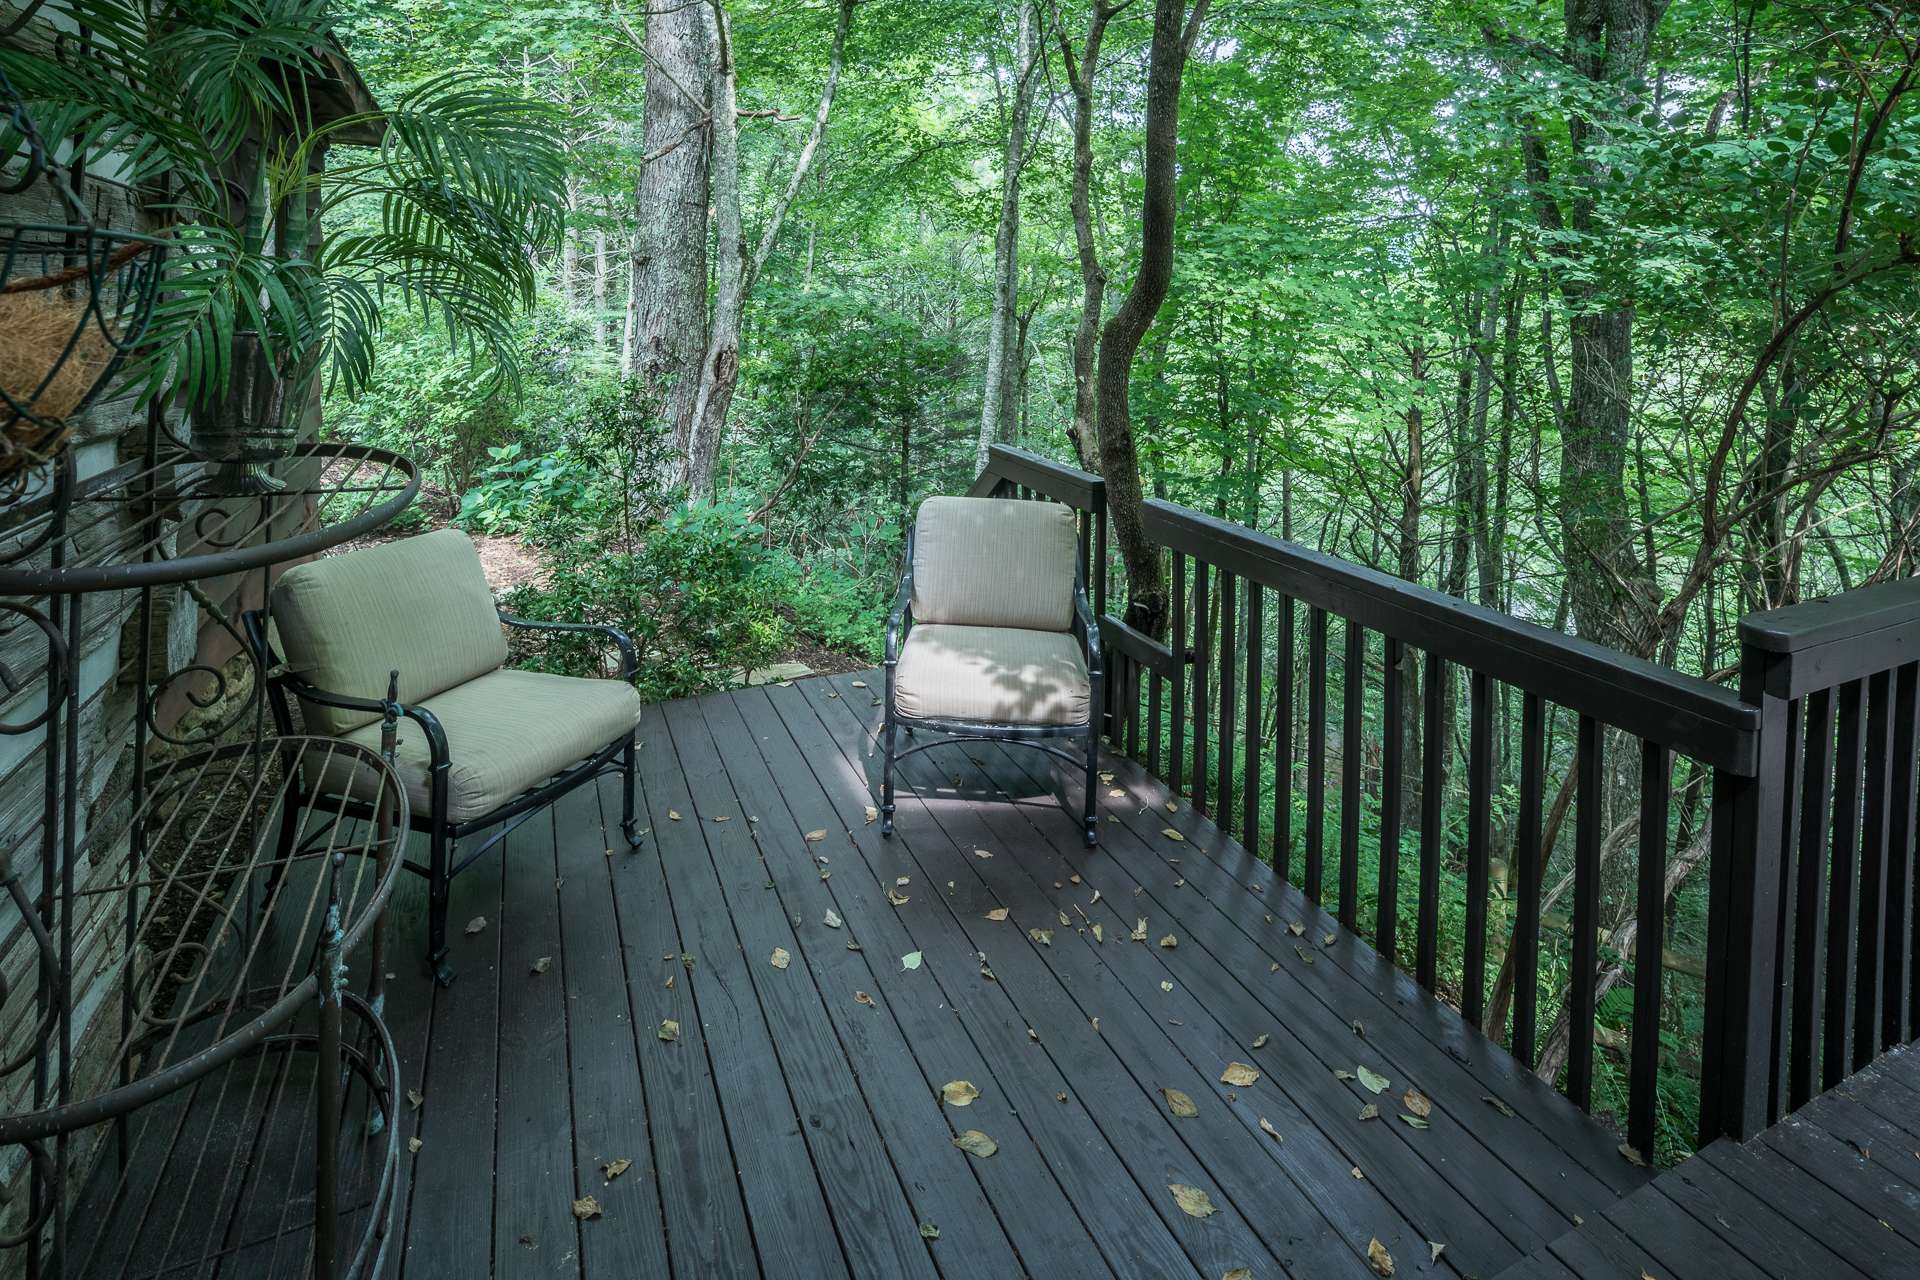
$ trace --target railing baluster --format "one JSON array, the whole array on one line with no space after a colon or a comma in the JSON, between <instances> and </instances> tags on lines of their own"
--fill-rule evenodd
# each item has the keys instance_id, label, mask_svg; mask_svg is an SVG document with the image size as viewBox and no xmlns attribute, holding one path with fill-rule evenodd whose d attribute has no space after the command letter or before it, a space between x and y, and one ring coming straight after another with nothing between
<instances>
[{"instance_id":1,"label":"railing baluster","mask_svg":"<svg viewBox=\"0 0 1920 1280\"><path fill-rule=\"evenodd\" d=\"M1867 745L1864 775L1864 823L1861 838L1858 921L1856 933L1854 1029L1852 1067L1855 1071L1868 1064L1877 1053L1879 1030L1880 973L1886 909L1886 851L1890 774L1891 672L1885 670L1870 677L1867 686Z\"/></svg>"},{"instance_id":2,"label":"railing baluster","mask_svg":"<svg viewBox=\"0 0 1920 1280\"><path fill-rule=\"evenodd\" d=\"M1283 880L1294 883L1291 865L1293 813L1293 746L1295 638L1295 610L1292 596L1281 595L1278 646L1275 670L1276 714L1275 723L1275 817L1273 861Z\"/></svg>"},{"instance_id":3,"label":"railing baluster","mask_svg":"<svg viewBox=\"0 0 1920 1280\"><path fill-rule=\"evenodd\" d=\"M1263 633L1264 589L1250 580L1247 585L1247 647L1244 733L1245 753L1245 768L1242 798L1241 844L1252 854L1259 856L1261 829L1260 819L1260 776L1262 712L1262 674L1264 666L1264 637Z\"/></svg>"},{"instance_id":4,"label":"railing baluster","mask_svg":"<svg viewBox=\"0 0 1920 1280\"><path fill-rule=\"evenodd\" d=\"M1365 631L1351 619L1346 622L1343 667L1342 780L1338 917L1344 928L1355 929L1357 920L1360 821L1363 798Z\"/></svg>"},{"instance_id":5,"label":"railing baluster","mask_svg":"<svg viewBox=\"0 0 1920 1280\"><path fill-rule=\"evenodd\" d=\"M1437 981L1437 943L1439 906L1439 866L1444 853L1443 817L1446 745L1443 732L1444 706L1444 662L1430 650L1424 659L1423 771L1421 805L1419 900L1416 943L1416 979L1425 990L1434 991Z\"/></svg>"},{"instance_id":6,"label":"railing baluster","mask_svg":"<svg viewBox=\"0 0 1920 1280\"><path fill-rule=\"evenodd\" d=\"M1316 905L1322 899L1325 813L1326 699L1327 668L1326 663L1327 613L1319 607L1312 607L1309 618L1309 640L1306 845L1305 853L1304 892Z\"/></svg>"},{"instance_id":7,"label":"railing baluster","mask_svg":"<svg viewBox=\"0 0 1920 1280\"><path fill-rule=\"evenodd\" d=\"M1170 691L1171 717L1168 782L1176 794L1182 789L1186 734L1186 697L1187 669L1186 618L1186 556L1177 552L1172 555L1172 601L1170 612L1174 665Z\"/></svg>"},{"instance_id":8,"label":"railing baluster","mask_svg":"<svg viewBox=\"0 0 1920 1280\"><path fill-rule=\"evenodd\" d=\"M1786 703L1784 769L1780 787L1782 808L1780 832L1779 907L1773 930L1773 943L1779 966L1771 995L1771 1033L1772 1067L1766 1103L1768 1115L1779 1115L1789 1075L1791 1003L1796 977L1794 942L1798 907L1798 846L1795 838L1800 822L1804 735L1801 722L1804 712L1803 699L1793 699Z\"/></svg>"},{"instance_id":9,"label":"railing baluster","mask_svg":"<svg viewBox=\"0 0 1920 1280\"><path fill-rule=\"evenodd\" d=\"M1391 962L1395 959L1398 921L1397 907L1402 817L1405 726L1404 719L1402 665L1404 657L1402 642L1393 636L1383 636L1383 727L1382 780L1379 825L1379 859L1374 946Z\"/></svg>"},{"instance_id":10,"label":"railing baluster","mask_svg":"<svg viewBox=\"0 0 1920 1280\"><path fill-rule=\"evenodd\" d=\"M1491 848L1492 760L1492 681L1482 672L1474 671L1469 678L1469 736L1466 912L1463 963L1462 1016L1477 1026L1484 1018L1488 903Z\"/></svg>"},{"instance_id":11,"label":"railing baluster","mask_svg":"<svg viewBox=\"0 0 1920 1280\"><path fill-rule=\"evenodd\" d=\"M1233 794L1234 736L1237 725L1236 648L1238 626L1236 577L1221 570L1219 586L1220 646L1218 657L1220 680L1218 719L1219 746L1215 792L1216 825L1224 835L1232 835L1234 814Z\"/></svg>"},{"instance_id":12,"label":"railing baluster","mask_svg":"<svg viewBox=\"0 0 1920 1280\"><path fill-rule=\"evenodd\" d=\"M1671 753L1657 743L1642 741L1639 857L1637 896L1637 937L1634 954L1633 1004L1629 1066L1629 1142L1651 1163L1654 1154L1663 980L1663 951L1666 933L1666 849L1671 780Z\"/></svg>"},{"instance_id":13,"label":"railing baluster","mask_svg":"<svg viewBox=\"0 0 1920 1280\"><path fill-rule=\"evenodd\" d=\"M1147 682L1147 767L1151 773L1159 776L1162 772L1162 725L1164 686L1164 678L1157 670L1149 674Z\"/></svg>"},{"instance_id":14,"label":"railing baluster","mask_svg":"<svg viewBox=\"0 0 1920 1280\"><path fill-rule=\"evenodd\" d=\"M1543 807L1545 740L1545 708L1541 696L1528 691L1523 694L1519 791L1515 838L1517 901L1512 946L1515 950L1513 1009L1513 1053L1529 1070L1535 1065L1538 1004L1538 979L1542 872L1545 866L1541 848Z\"/></svg>"},{"instance_id":15,"label":"railing baluster","mask_svg":"<svg viewBox=\"0 0 1920 1280\"><path fill-rule=\"evenodd\" d=\"M1845 1077L1853 1032L1853 1006L1850 996L1853 979L1852 943L1855 915L1866 721L1863 709L1864 681L1850 681L1840 688L1833 811L1830 851L1830 889L1827 934L1825 1023L1822 1044L1822 1088L1833 1088Z\"/></svg>"},{"instance_id":16,"label":"railing baluster","mask_svg":"<svg viewBox=\"0 0 1920 1280\"><path fill-rule=\"evenodd\" d=\"M1128 679L1126 689L1126 720L1125 725L1126 753L1129 757L1138 758L1140 750L1140 689L1143 669L1140 663L1130 659L1127 668Z\"/></svg>"},{"instance_id":17,"label":"railing baluster","mask_svg":"<svg viewBox=\"0 0 1920 1280\"><path fill-rule=\"evenodd\" d=\"M1888 928L1886 932L1881 1048L1889 1049L1908 1041L1916 1032L1910 994L1914 977L1912 959L1915 922L1912 899L1915 886L1914 839L1916 785L1916 731L1920 726L1920 664L1910 663L1899 668L1895 683L1887 882Z\"/></svg>"},{"instance_id":18,"label":"railing baluster","mask_svg":"<svg viewBox=\"0 0 1920 1280\"><path fill-rule=\"evenodd\" d=\"M1106 616L1109 593L1109 563L1107 514L1103 499L1094 511L1095 539L1094 555L1098 570L1092 575L1093 605L1096 617Z\"/></svg>"},{"instance_id":19,"label":"railing baluster","mask_svg":"<svg viewBox=\"0 0 1920 1280\"><path fill-rule=\"evenodd\" d=\"M1211 683L1210 676L1212 635L1209 607L1209 579L1214 571L1212 566L1196 558L1193 567L1192 593L1194 602L1194 658L1192 680L1193 759L1191 796L1194 810L1204 816L1208 811L1207 788Z\"/></svg>"},{"instance_id":20,"label":"railing baluster","mask_svg":"<svg viewBox=\"0 0 1920 1280\"><path fill-rule=\"evenodd\" d=\"M1597 946L1600 885L1600 862L1605 779L1601 730L1597 722L1585 715L1579 718L1577 748L1576 823L1569 1011L1569 1050L1566 1095L1583 1109L1590 1109L1593 1076Z\"/></svg>"},{"instance_id":21,"label":"railing baluster","mask_svg":"<svg viewBox=\"0 0 1920 1280\"><path fill-rule=\"evenodd\" d=\"M1805 696L1803 715L1805 727L1793 941L1792 1006L1788 1053L1788 1108L1798 1108L1814 1096L1819 1034L1823 1019L1825 941L1828 879L1827 839L1831 824L1834 774L1835 701L1831 690L1819 690Z\"/></svg>"}]
</instances>

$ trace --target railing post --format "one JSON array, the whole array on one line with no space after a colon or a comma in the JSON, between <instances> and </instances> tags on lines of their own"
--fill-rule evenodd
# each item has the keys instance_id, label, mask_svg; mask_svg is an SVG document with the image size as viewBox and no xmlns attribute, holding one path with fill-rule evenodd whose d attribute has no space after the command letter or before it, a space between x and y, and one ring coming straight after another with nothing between
<instances>
[{"instance_id":1,"label":"railing post","mask_svg":"<svg viewBox=\"0 0 1920 1280\"><path fill-rule=\"evenodd\" d=\"M1724 1135L1743 1140L1766 1128L1772 1121L1773 1075L1777 1064L1775 1011L1781 974L1782 817L1788 790L1789 701L1785 679L1788 658L1744 642L1740 673L1740 698L1758 710L1756 768L1751 777L1716 768L1713 781L1707 985L1703 1050L1700 1137L1702 1145Z\"/></svg>"}]
</instances>

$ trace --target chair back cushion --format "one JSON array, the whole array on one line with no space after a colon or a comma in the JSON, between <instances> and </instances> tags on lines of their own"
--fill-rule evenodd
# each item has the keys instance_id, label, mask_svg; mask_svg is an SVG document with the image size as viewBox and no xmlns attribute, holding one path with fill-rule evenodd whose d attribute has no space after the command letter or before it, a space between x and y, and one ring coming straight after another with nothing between
<instances>
[{"instance_id":1,"label":"chair back cushion","mask_svg":"<svg viewBox=\"0 0 1920 1280\"><path fill-rule=\"evenodd\" d=\"M1072 510L1055 502L943 496L924 500L917 515L913 559L913 614L916 622L1067 632L1071 628L1076 567L1076 526Z\"/></svg>"},{"instance_id":2,"label":"chair back cushion","mask_svg":"<svg viewBox=\"0 0 1920 1280\"><path fill-rule=\"evenodd\" d=\"M302 564L288 571L273 588L272 613L289 670L325 690L361 698L384 698L390 671L399 670L399 698L406 703L418 702L504 665L508 648L477 552L464 532L447 529ZM366 712L302 704L308 731L338 736L379 717Z\"/></svg>"}]
</instances>

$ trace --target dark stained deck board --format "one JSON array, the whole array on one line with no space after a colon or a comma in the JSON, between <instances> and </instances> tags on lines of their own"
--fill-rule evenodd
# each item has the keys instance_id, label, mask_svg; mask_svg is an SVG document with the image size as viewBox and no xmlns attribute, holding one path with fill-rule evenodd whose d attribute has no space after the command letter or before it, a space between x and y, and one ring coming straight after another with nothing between
<instances>
[{"instance_id":1,"label":"dark stained deck board","mask_svg":"<svg viewBox=\"0 0 1920 1280\"><path fill-rule=\"evenodd\" d=\"M812 852L768 857L773 876L814 882L826 890L864 950L857 955L878 954L871 969L878 1006L894 1015L916 1052L950 1064L952 1072L930 1071L926 1079L968 1079L983 1090L955 1126L998 1134L1002 1150L974 1168L1030 1275L1085 1275L1101 1259L1114 1274L1148 1276L1193 1274L1182 1252L1131 1180L1112 1177L1119 1160L1080 1108L1055 1101L1063 1085L998 985L983 980L977 955L957 927L908 933L906 912L893 909L883 896L892 881L873 872L883 851L876 828L864 819L871 797L841 780L860 777L817 721L799 709L787 727L766 700L777 692L794 708L792 692L750 690L723 701L765 727L758 735L763 759L780 776L782 794L801 830L843 830L854 851L826 854L847 872L821 881ZM920 949L933 991L917 991L904 968L881 961ZM710 718L721 714L718 700L708 705Z\"/></svg>"},{"instance_id":2,"label":"dark stained deck board","mask_svg":"<svg viewBox=\"0 0 1920 1280\"><path fill-rule=\"evenodd\" d=\"M1389 963L1367 941L1339 927L1334 916L1311 903L1300 890L1197 815L1162 783L1131 760L1108 758L1116 780L1138 802L1110 810L1162 858L1179 857L1187 848L1207 859L1182 861L1185 878L1269 954L1282 959L1300 939L1278 932L1288 920L1299 920L1307 928L1306 941L1334 935L1335 943L1313 948L1332 967L1303 976L1326 984L1320 1000L1337 1008L1366 1007L1394 1014L1397 1026L1379 1020L1375 1036L1411 1054L1415 1064L1452 1063L1519 1112L1519 1124L1487 1125L1475 1114L1469 1123L1509 1164L1524 1172L1538 1172L1542 1161L1558 1173L1537 1188L1566 1212L1578 1213L1603 1187L1620 1196L1644 1184L1648 1175L1621 1157L1617 1138L1596 1124L1565 1124L1565 1099L1468 1024L1454 1010L1422 992L1412 976ZM1163 826L1180 831L1186 842L1174 847L1156 837ZM1451 1094L1434 1100L1442 1108L1480 1099ZM1564 1169L1567 1155L1576 1157L1576 1169Z\"/></svg>"},{"instance_id":3,"label":"dark stained deck board","mask_svg":"<svg viewBox=\"0 0 1920 1280\"><path fill-rule=\"evenodd\" d=\"M881 886L862 876L824 877L804 835L811 830L832 831L844 825L770 710L762 713L757 734L730 695L702 698L695 704L722 757L737 806L752 816L766 874L797 936L849 1062L915 1061L920 1073L865 1072L859 1082L890 1152L912 1158L899 1164L916 1215L942 1232L931 1251L942 1275L995 1277L1018 1273L1022 1259L1039 1272L1080 1266L1096 1249L1074 1210L1028 1145L1008 1145L993 1160L975 1160L950 1144L958 1125L1011 1134L1021 1123L995 1085L995 1075L958 1022L930 966L908 972L897 961L917 948L881 899ZM960 1078L977 1084L983 1095L949 1120L937 1096L942 1084ZM877 996L872 1007L855 1000L861 990ZM857 941L845 922L850 918L863 926ZM837 928L824 923L830 910L843 921ZM777 797L777 803L749 806L754 798Z\"/></svg>"},{"instance_id":4,"label":"dark stained deck board","mask_svg":"<svg viewBox=\"0 0 1920 1280\"><path fill-rule=\"evenodd\" d=\"M1056 926L1063 910L1076 922L1074 931L1056 928L1056 946L1087 945L1101 968L1102 998L1137 1003L1144 991L1147 1036L1127 1041L1121 1056L1162 1063L1162 1075L1199 1098L1213 1095L1222 1106L1184 1124L1227 1122L1225 1174L1237 1168L1243 1155L1263 1156L1291 1181L1253 1213L1296 1218L1289 1254L1309 1274L1362 1268L1368 1240L1378 1236L1400 1260L1402 1274L1419 1274L1430 1266L1426 1241L1441 1234L1411 1225L1382 1195L1382 1168L1393 1156L1418 1165L1390 1120L1359 1122L1363 1098L1349 1093L1325 1064L1290 1050L1297 1027L1257 1005L1183 928L1173 950L1127 942L1137 917L1132 881L1121 883L1107 850L1082 848L1078 827L1051 803L1011 804L994 794L968 807L998 848L1011 854L984 864L1006 901L1039 895L1042 925ZM977 744L942 752L926 766L908 768L908 780L937 781L947 760L992 759L995 747ZM1263 1069L1262 1079L1249 1089L1230 1090L1216 1081L1226 1063L1237 1059ZM1293 1099L1301 1091L1356 1145L1341 1151ZM1258 1166L1241 1177L1250 1192L1275 1172ZM1258 1130L1260 1118L1270 1119L1287 1140L1277 1143ZM1097 945L1080 926L1100 921L1107 941ZM1474 1229L1484 1234L1492 1228L1463 1204ZM1262 1031L1272 1038L1261 1051L1249 1046ZM1237 1034L1216 1020L1224 1015L1238 1024ZM1106 1017L1102 1028L1112 1039L1118 1028ZM1356 1181L1350 1170L1363 1165L1368 1177ZM1337 1033L1351 1043L1352 1033L1342 1024ZM1105 885L1099 902L1088 901L1093 891ZM1161 981L1174 982L1174 992L1161 992Z\"/></svg>"},{"instance_id":5,"label":"dark stained deck board","mask_svg":"<svg viewBox=\"0 0 1920 1280\"><path fill-rule=\"evenodd\" d=\"M773 1070L785 1082L850 1269L859 1274L933 1278L937 1272L910 1201L880 1135L874 1111L927 1104L928 1095L917 1087L901 1090L902 1076L896 1071L863 1074L856 1088L849 1068L865 1059L838 1036L801 940L832 932L789 919L763 865L756 812L743 813L698 706L679 701L661 708L689 789L688 823L698 822L710 855L707 865L694 868L692 893L708 892L727 911L738 939L746 971L768 1026ZM791 956L785 971L770 963L776 947Z\"/></svg>"},{"instance_id":6,"label":"dark stained deck board","mask_svg":"<svg viewBox=\"0 0 1920 1280\"><path fill-rule=\"evenodd\" d=\"M939 758L999 762L988 774L978 813L1002 825L1029 819L1082 866L1102 869L1086 883L1108 886L1104 904L1118 912L1129 898L1156 921L1171 919L1182 944L1159 958L1197 992L1209 1014L1237 1010L1248 1027L1276 1028L1273 1040L1251 1060L1281 1069L1263 1081L1303 1095L1301 1109L1348 1148L1338 1174L1357 1164L1414 1210L1427 1229L1420 1238L1458 1241L1454 1257L1471 1271L1487 1271L1564 1232L1576 1211L1593 1212L1612 1196L1560 1160L1534 1129L1498 1116L1451 1058L1438 1062L1426 1042L1411 1045L1388 1018L1365 1017L1366 1041L1356 1039L1342 1015L1365 1012L1365 998L1346 993L1333 1004L1316 1006L1302 985L1324 970L1337 983L1340 975L1317 954L1311 967L1294 951L1262 953L1182 878L1205 870L1187 844L1167 841L1154 826L1151 838L1170 849L1167 862L1125 823L1105 823L1101 849L1081 851L1077 831L1040 786L1038 800L1009 805L1000 793L1033 797L1040 778L1017 763L1045 757L990 744L930 753ZM1436 1101L1432 1130L1416 1131L1391 1121L1359 1123L1357 1113L1371 1098L1355 1084L1336 1083L1331 1071L1364 1062L1397 1080L1395 1089L1378 1100L1387 1116L1399 1109L1401 1063L1374 1056L1383 1027L1397 1050L1413 1050L1426 1074L1412 1077ZM1481 1144L1488 1128L1516 1132L1529 1159L1516 1170L1499 1164ZM1264 927L1311 953L1322 953L1322 932L1295 938L1280 921ZM1479 1205L1501 1219L1500 1228L1519 1247L1497 1250ZM1450 1090L1467 1098L1450 1133L1445 1102ZM1557 1191L1570 1216L1561 1216L1541 1198L1539 1182ZM1264 921L1263 899L1239 888ZM1134 986L1151 989L1159 973L1134 978ZM1570 1200L1568 1183L1584 1187L1585 1196ZM1554 1096L1563 1126L1571 1108ZM1124 964L1135 957L1118 951L1115 961ZM1077 812L1077 787L1067 807Z\"/></svg>"},{"instance_id":7,"label":"dark stained deck board","mask_svg":"<svg viewBox=\"0 0 1920 1280\"><path fill-rule=\"evenodd\" d=\"M880 853L881 877L896 870L924 889L937 889L901 907L902 918L916 931L956 922L968 950L985 956L997 986L1037 1032L1042 1051L1067 1083L1068 1106L1082 1106L1201 1275L1220 1275L1238 1266L1277 1272L1281 1265L1235 1202L1234 1189L1222 1184L1195 1147L1196 1134L1153 1102L1122 1049L1141 1047L1124 1030L1129 1010L1082 989L1085 975L1069 965L1077 958L1070 947L1040 947L1025 931L1058 925L1052 911L1029 895L1016 899L990 884L992 863L1018 860L1023 850L1001 848L991 860L974 857L968 851L1000 845L979 824L967 825L965 814L936 819L919 793L900 790L895 836ZM861 759L864 728L842 711L825 722L849 764ZM1168 1188L1177 1183L1204 1189L1219 1211L1203 1221L1179 1211ZM1190 1070L1184 1075L1156 1080L1203 1098L1209 1082ZM841 778L848 790L866 791L864 779L858 774ZM987 921L987 913L1004 905L1011 914L1006 922Z\"/></svg>"},{"instance_id":8,"label":"dark stained deck board","mask_svg":"<svg viewBox=\"0 0 1920 1280\"><path fill-rule=\"evenodd\" d=\"M651 1106L638 1089L636 1030L611 883L615 873L597 794L581 788L554 804L554 858L543 870L558 903L561 948L548 975L532 975L529 963L503 970L503 983L564 985L567 1088L553 1090L570 1100L572 1135L570 1162L542 1194L571 1219L571 1196L594 1197L603 1215L578 1225L578 1253L584 1274L644 1274L664 1271L668 1253L657 1179L647 1152ZM634 1164L610 1181L604 1166L622 1158ZM546 1243L538 1251L553 1266ZM502 912L515 909L509 898Z\"/></svg>"},{"instance_id":9,"label":"dark stained deck board","mask_svg":"<svg viewBox=\"0 0 1920 1280\"><path fill-rule=\"evenodd\" d=\"M1917 1049L1904 1047L1743 1145L1722 1139L1501 1275L1502 1280L1558 1275L1560 1266L1587 1280L1644 1272L1664 1280L1718 1280L1723 1277L1789 1280L1812 1275L1846 1277L1920 1276L1920 1160L1912 1136L1861 1103L1912 1069Z\"/></svg>"},{"instance_id":10,"label":"dark stained deck board","mask_svg":"<svg viewBox=\"0 0 1920 1280\"><path fill-rule=\"evenodd\" d=\"M849 1270L777 1057L726 902L716 893L704 835L658 706L648 708L642 724L642 776L652 830L635 856L657 858L673 910L682 954L689 958L675 979L692 993L694 1019L703 1038L761 1267L787 1264L796 1274L847 1275ZM661 1114L656 1129L678 1123L672 1108ZM682 1021L681 1040L667 1046L684 1048L690 1022Z\"/></svg>"},{"instance_id":11,"label":"dark stained deck board","mask_svg":"<svg viewBox=\"0 0 1920 1280\"><path fill-rule=\"evenodd\" d=\"M1128 762L1110 761L1128 801L1101 797L1104 845L1089 852L1051 798L1063 781L1001 747L943 747L910 764L893 841L865 818L878 768L869 753L878 674L742 690L647 709L642 729L639 847L619 839L615 780L564 799L455 881L452 926L457 983L437 992L423 974L424 883L406 875L388 917L389 1022L400 1052L401 1088L421 1088L424 1105L401 1110L402 1174L387 1280L504 1276L633 1277L1216 1277L1244 1265L1256 1276L1365 1277L1368 1239L1388 1245L1400 1276L1478 1276L1564 1234L1643 1182L1600 1128L1388 968L1357 938L1319 946L1320 921L1201 817L1157 811L1152 781ZM1411 1082L1436 1103L1432 1130L1357 1118L1369 1096L1331 1071L1365 1061L1393 1079L1386 1116ZM1168 1182L1203 1186L1221 1211L1202 1221L1177 1210ZM1138 896L1154 930L1180 936L1175 950L1127 942ZM986 1130L1001 1149L983 1162L949 1145L961 1128ZM942 1106L937 1089L948 1079L974 1080L983 1095L965 1110ZM1255 1086L1230 1090L1217 1079L1230 1056L1263 1071ZM1584 1273L1544 1250L1525 1265L1556 1280ZM1171 1117L1160 1087L1189 1092L1202 1115ZM1297 940L1263 917L1299 911L1310 937ZM598 1197L604 1214L576 1224L569 1206L582 1193ZM1509 1121L1478 1100L1497 1093L1520 1114ZM599 1164L619 1157L635 1163L609 1185ZM1315 967L1300 966L1293 943L1314 943ZM665 1018L681 1024L677 1043L656 1038ZM792 954L785 972L767 962L775 944ZM1189 837L1177 847L1156 834L1166 824Z\"/></svg>"}]
</instances>

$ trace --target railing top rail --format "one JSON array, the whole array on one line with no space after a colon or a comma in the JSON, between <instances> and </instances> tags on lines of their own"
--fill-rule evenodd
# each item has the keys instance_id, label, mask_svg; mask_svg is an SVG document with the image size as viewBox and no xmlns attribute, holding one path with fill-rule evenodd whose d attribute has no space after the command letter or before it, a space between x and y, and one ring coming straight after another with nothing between
<instances>
[{"instance_id":1,"label":"railing top rail","mask_svg":"<svg viewBox=\"0 0 1920 1280\"><path fill-rule=\"evenodd\" d=\"M1746 645L1766 656L1765 691L1774 696L1791 697L1888 671L1908 663L1920 649L1920 578L1906 578L1845 592L1837 596L1750 614L1740 621L1740 634Z\"/></svg>"},{"instance_id":2,"label":"railing top rail","mask_svg":"<svg viewBox=\"0 0 1920 1280\"><path fill-rule=\"evenodd\" d=\"M1733 691L1699 678L1529 623L1382 572L1361 566L1156 498L1144 503L1147 532L1158 542L1449 660L1706 763L1741 775L1756 769L1758 712Z\"/></svg>"},{"instance_id":3,"label":"railing top rail","mask_svg":"<svg viewBox=\"0 0 1920 1280\"><path fill-rule=\"evenodd\" d=\"M1056 462L1039 454L1013 446L995 444L990 449L988 463L968 492L972 496L987 496L1002 482L1018 484L1073 507L1096 511L1104 505L1104 480L1098 475Z\"/></svg>"}]
</instances>

